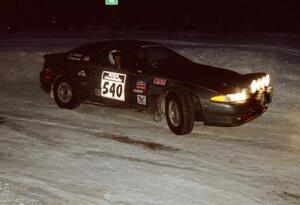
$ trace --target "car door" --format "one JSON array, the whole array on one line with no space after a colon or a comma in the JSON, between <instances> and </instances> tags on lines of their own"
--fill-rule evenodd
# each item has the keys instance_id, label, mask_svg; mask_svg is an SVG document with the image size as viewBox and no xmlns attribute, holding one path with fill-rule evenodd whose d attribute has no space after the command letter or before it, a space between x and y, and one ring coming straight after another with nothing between
<instances>
[{"instance_id":1,"label":"car door","mask_svg":"<svg viewBox=\"0 0 300 205\"><path fill-rule=\"evenodd\" d=\"M127 100L128 105L144 110L147 110L151 104L150 91L150 85L151 81L150 76L148 76L147 68L147 64L143 58L142 50L136 47L128 47L124 49L123 62L123 67L127 72L127 85L128 91L127 89L128 102Z\"/></svg>"},{"instance_id":2,"label":"car door","mask_svg":"<svg viewBox=\"0 0 300 205\"><path fill-rule=\"evenodd\" d=\"M147 66L143 59L138 55L137 50L130 48L115 47L111 47L106 49L106 51L102 53L97 68L89 72L88 79L90 85L91 95L94 101L111 105L116 106L120 106L127 105L131 107L138 107L138 108L146 111L151 103L150 92L151 80L147 72ZM109 62L109 53L114 50L117 50L121 52L121 66L117 67Z\"/></svg>"},{"instance_id":3,"label":"car door","mask_svg":"<svg viewBox=\"0 0 300 205\"><path fill-rule=\"evenodd\" d=\"M90 88L90 93L92 100L98 102L107 104L115 106L121 106L127 104L130 98L127 95L129 89L128 86L128 72L125 70L111 63L109 59L109 55L111 51L120 50L120 48L115 46L107 48L100 53L99 54L98 66L88 72L88 80Z\"/></svg>"}]
</instances>

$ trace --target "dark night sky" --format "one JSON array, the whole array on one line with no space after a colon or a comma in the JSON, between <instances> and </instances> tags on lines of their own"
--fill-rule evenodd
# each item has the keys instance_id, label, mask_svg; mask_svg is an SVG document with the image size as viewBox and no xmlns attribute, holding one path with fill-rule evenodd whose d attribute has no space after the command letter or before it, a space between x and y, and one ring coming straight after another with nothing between
<instances>
[{"instance_id":1,"label":"dark night sky","mask_svg":"<svg viewBox=\"0 0 300 205\"><path fill-rule=\"evenodd\" d=\"M254 30L265 31L300 31L300 13L299 0L263 1L265 0L167 0L119 0L119 6L115 7L108 7L104 5L104 0L1 0L0 15L0 29L5 30L8 26L15 30L71 30L119 29L160 30L198 30L224 32L239 31L243 30L248 31Z\"/></svg>"}]
</instances>

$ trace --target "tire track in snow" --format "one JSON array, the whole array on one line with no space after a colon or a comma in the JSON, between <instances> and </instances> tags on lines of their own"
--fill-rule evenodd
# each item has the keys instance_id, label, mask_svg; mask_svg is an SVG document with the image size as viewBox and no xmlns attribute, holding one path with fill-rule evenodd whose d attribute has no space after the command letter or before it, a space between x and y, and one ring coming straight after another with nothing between
<instances>
[{"instance_id":1,"label":"tire track in snow","mask_svg":"<svg viewBox=\"0 0 300 205\"><path fill-rule=\"evenodd\" d=\"M148 141L138 140L130 138L127 136L118 135L114 134L105 133L97 134L97 136L98 136L105 139L109 139L123 143L129 144L138 145L148 148L152 150L156 150L171 151L180 151L178 150L180 149L169 146L166 146L159 143L156 143Z\"/></svg>"},{"instance_id":2,"label":"tire track in snow","mask_svg":"<svg viewBox=\"0 0 300 205\"><path fill-rule=\"evenodd\" d=\"M111 153L95 151L87 151L85 154L85 155L94 157L109 158L116 159L127 160L133 162L146 164L156 166L169 168L176 169L185 170L194 172L198 172L202 171L200 169L196 169L192 167L184 166L180 166L174 163L173 164L161 163L157 161L152 160L148 160L134 157L130 157L118 155Z\"/></svg>"},{"instance_id":3,"label":"tire track in snow","mask_svg":"<svg viewBox=\"0 0 300 205\"><path fill-rule=\"evenodd\" d=\"M49 126L55 127L58 128L87 133L89 133L93 136L99 137L105 139L113 140L122 143L135 145L150 149L150 150L165 151L169 151L173 152L175 151L179 151L179 149L171 146L167 146L160 143L150 142L152 141L140 140L134 139L127 136L126 136L115 134L105 132L98 129L90 128L81 126L79 127L72 125L63 124L56 122L45 121L40 119L30 119L24 116L22 117L18 116L6 115L6 118L11 120L14 121L20 121L27 122ZM18 125L15 123L8 126L11 128L15 131L19 131L18 132L27 134L28 136L32 136L37 139L41 141L45 142L49 145L57 145L57 143L48 139L47 137L39 135L38 133L29 130L24 126Z\"/></svg>"}]
</instances>

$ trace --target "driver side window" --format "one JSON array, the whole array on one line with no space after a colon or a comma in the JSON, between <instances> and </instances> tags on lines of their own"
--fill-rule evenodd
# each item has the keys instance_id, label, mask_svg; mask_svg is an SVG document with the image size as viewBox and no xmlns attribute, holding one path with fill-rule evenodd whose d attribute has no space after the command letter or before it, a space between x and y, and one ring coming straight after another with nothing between
<instances>
[{"instance_id":1,"label":"driver side window","mask_svg":"<svg viewBox=\"0 0 300 205\"><path fill-rule=\"evenodd\" d=\"M144 73L145 69L145 62L141 53L140 54L132 52L127 52L129 51L125 52L124 51L123 65L125 69L131 72L136 73Z\"/></svg>"},{"instance_id":2,"label":"driver side window","mask_svg":"<svg viewBox=\"0 0 300 205\"><path fill-rule=\"evenodd\" d=\"M112 49L114 50L110 50L107 57L108 57L108 60L111 66L113 66L117 69L122 69L123 65L123 52L121 50L117 49Z\"/></svg>"}]
</instances>

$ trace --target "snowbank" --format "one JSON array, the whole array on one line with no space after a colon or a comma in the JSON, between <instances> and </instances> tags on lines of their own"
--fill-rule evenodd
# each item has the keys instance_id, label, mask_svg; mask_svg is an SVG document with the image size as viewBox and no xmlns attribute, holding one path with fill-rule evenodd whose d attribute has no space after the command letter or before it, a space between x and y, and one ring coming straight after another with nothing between
<instances>
[{"instance_id":1,"label":"snowbank","mask_svg":"<svg viewBox=\"0 0 300 205\"><path fill-rule=\"evenodd\" d=\"M38 82L39 78L39 72L41 71L43 64L43 55L46 53L41 52L37 52L31 51L33 52L17 51L11 51L7 52L0 52L0 67L1 73L0 80L3 82L32 82L30 83Z\"/></svg>"}]
</instances>

